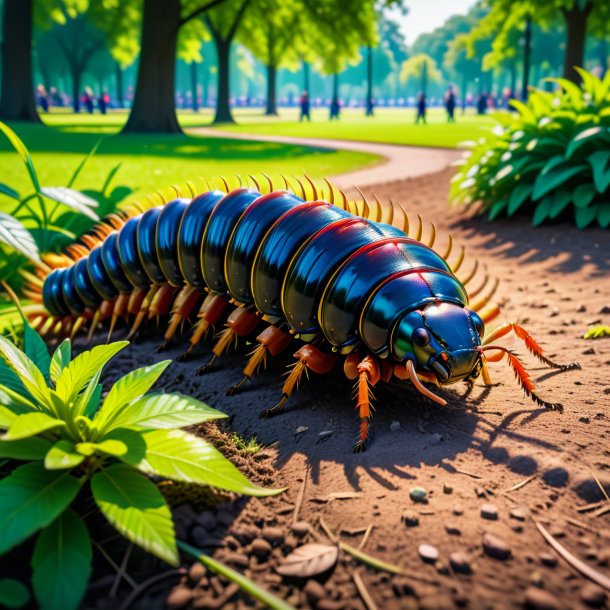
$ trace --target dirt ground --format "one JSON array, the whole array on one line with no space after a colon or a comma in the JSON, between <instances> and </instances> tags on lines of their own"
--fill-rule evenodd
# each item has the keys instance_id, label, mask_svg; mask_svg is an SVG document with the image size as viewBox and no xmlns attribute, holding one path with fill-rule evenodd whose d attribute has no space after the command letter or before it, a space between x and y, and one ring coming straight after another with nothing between
<instances>
[{"instance_id":1,"label":"dirt ground","mask_svg":"<svg viewBox=\"0 0 610 610\"><path fill-rule=\"evenodd\" d=\"M559 543L596 571L610 577L610 512L580 508L605 499L595 476L610 495L610 339L583 340L588 325L599 321L610 325L610 241L607 232L595 229L581 231L564 224L533 229L524 219L503 219L493 223L446 208L450 170L433 175L384 185L373 189L380 199L391 199L437 223L440 243L448 230L467 248L467 257L478 257L501 282L497 298L503 306L503 319L522 323L554 359L563 362L579 360L583 370L557 373L524 356L542 397L564 405L564 414L539 409L523 395L506 363L490 364L495 387L476 386L468 398L461 384L441 391L449 405L439 408L405 385L393 384L375 388L376 408L369 450L356 456L351 449L357 433L357 421L350 398L352 385L339 374L310 377L278 417L260 421L258 411L275 403L280 395L281 374L289 360L279 358L238 396L226 397L225 390L239 379L248 346L227 357L203 377L194 372L209 357L205 351L197 361L173 362L165 376L167 389L192 394L231 415L230 428L245 438L255 437L268 448L254 460L254 478L289 489L279 497L228 502L213 510L178 508L178 519L182 533L246 573L296 607L326 609L444 608L498 609L527 607L543 609L602 607L608 603L604 593L559 557L537 530L535 520L542 524ZM403 567L402 576L367 567L341 552L339 564L319 580L283 581L273 569L291 549L305 542L330 543L319 524L320 518L342 541L357 547L371 525L363 550L377 558ZM199 568L194 573L167 579L159 594L172 607L246 607L246 602L221 579L214 584ZM159 340L148 339L121 353L113 376L128 368L180 354L180 345L160 354L153 352ZM436 561L422 561L419 545L431 545L439 552ZM425 503L413 502L409 493L418 486L427 492ZM153 607L145 595L134 607ZM523 345L502 339L525 355Z\"/></svg>"}]
</instances>

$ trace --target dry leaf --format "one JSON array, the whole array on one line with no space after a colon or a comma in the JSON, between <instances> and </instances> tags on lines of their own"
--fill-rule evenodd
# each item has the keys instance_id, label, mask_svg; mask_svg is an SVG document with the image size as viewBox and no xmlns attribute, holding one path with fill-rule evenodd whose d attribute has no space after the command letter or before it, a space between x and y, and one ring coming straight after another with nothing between
<instances>
[{"instance_id":1,"label":"dry leaf","mask_svg":"<svg viewBox=\"0 0 610 610\"><path fill-rule=\"evenodd\" d=\"M281 563L276 569L277 573L285 577L302 578L310 578L323 573L333 568L337 561L339 551L337 546L332 545L314 544L307 544L297 548L293 552L283 559Z\"/></svg>"}]
</instances>

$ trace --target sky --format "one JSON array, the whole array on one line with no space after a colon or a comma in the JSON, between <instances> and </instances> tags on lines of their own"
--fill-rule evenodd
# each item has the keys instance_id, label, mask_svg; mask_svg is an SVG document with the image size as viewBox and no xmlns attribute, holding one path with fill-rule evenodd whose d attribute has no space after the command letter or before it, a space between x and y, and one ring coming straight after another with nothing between
<instances>
[{"instance_id":1,"label":"sky","mask_svg":"<svg viewBox=\"0 0 610 610\"><path fill-rule=\"evenodd\" d=\"M428 32L440 26L451 16L455 14L465 14L471 6L475 5L475 0L407 0L408 13L404 16L397 12L391 13L394 18L401 23L401 29L407 39L407 44L412 44L420 34Z\"/></svg>"}]
</instances>

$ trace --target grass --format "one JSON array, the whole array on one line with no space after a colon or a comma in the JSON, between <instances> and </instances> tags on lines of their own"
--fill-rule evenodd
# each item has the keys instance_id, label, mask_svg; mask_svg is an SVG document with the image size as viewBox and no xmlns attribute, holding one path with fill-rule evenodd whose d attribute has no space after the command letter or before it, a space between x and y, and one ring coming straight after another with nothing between
<instances>
[{"instance_id":1,"label":"grass","mask_svg":"<svg viewBox=\"0 0 610 610\"><path fill-rule=\"evenodd\" d=\"M241 111L235 114L239 124L218 127L224 131L233 131L241 133L352 140L394 144L449 148L454 148L462 141L478 139L496 123L490 116L478 116L470 109L464 116L458 110L455 123L448 123L445 111L436 107L428 112L428 125L415 125L415 109L377 109L374 117L365 117L363 109L343 109L340 121L329 121L327 109L314 109L311 123L298 121L298 109L282 109L280 117L261 117L259 113Z\"/></svg>"},{"instance_id":2,"label":"grass","mask_svg":"<svg viewBox=\"0 0 610 610\"><path fill-rule=\"evenodd\" d=\"M251 141L236 141L220 137L170 136L141 135L135 136L122 136L116 135L126 118L126 112L105 115L75 115L58 112L45 116L48 127L15 122L11 125L29 148L43 186L65 185L75 167L101 136L108 136L76 182L75 188L99 188L112 167L121 162L122 166L114 183L128 185L138 194L151 193L158 189L199 177L211 178L220 175L241 175L266 173L274 177L283 174L307 174L313 177L331 176L376 162L378 157L369 154ZM24 167L5 139L0 138L0 181L11 186L24 194L32 190ZM189 113L180 118L184 126L200 125L209 123L209 116ZM3 196L0 200L0 210L6 211L13 203Z\"/></svg>"}]
</instances>

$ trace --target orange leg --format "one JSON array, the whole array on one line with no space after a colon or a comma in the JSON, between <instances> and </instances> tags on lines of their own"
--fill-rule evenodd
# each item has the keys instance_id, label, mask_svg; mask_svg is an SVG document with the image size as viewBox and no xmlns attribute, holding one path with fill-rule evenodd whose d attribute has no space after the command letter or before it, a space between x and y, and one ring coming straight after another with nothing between
<instances>
[{"instance_id":1,"label":"orange leg","mask_svg":"<svg viewBox=\"0 0 610 610\"><path fill-rule=\"evenodd\" d=\"M293 356L298 360L293 366L284 383L282 389L282 396L280 400L274 407L264 410L260 413L260 417L266 418L274 415L278 413L284 405L295 389L297 389L304 373L309 369L316 373L321 374L329 373L333 368L336 361L336 354L332 352L328 353L324 352L309 344L305 344Z\"/></svg>"},{"instance_id":2,"label":"orange leg","mask_svg":"<svg viewBox=\"0 0 610 610\"><path fill-rule=\"evenodd\" d=\"M195 287L186 284L175 299L171 312L171 320L165 333L163 343L159 346L158 351L162 351L167 347L174 335L185 319L187 319L200 300L201 292Z\"/></svg>"},{"instance_id":3,"label":"orange leg","mask_svg":"<svg viewBox=\"0 0 610 610\"><path fill-rule=\"evenodd\" d=\"M186 352L179 357L180 361L186 359L207 334L220 320L229 302L223 295L211 293L204 300L197 315L198 321L195 323L193 333L190 340L190 344Z\"/></svg>"},{"instance_id":4,"label":"orange leg","mask_svg":"<svg viewBox=\"0 0 610 610\"><path fill-rule=\"evenodd\" d=\"M511 332L515 333L519 339L523 340L527 349L539 360L550 367L564 370L577 369L581 368L578 362L574 362L567 364L560 364L555 362L544 356L542 349L530 334L520 325L512 323L504 323L489 333L487 337L483 340L483 345L487 345Z\"/></svg>"}]
</instances>

